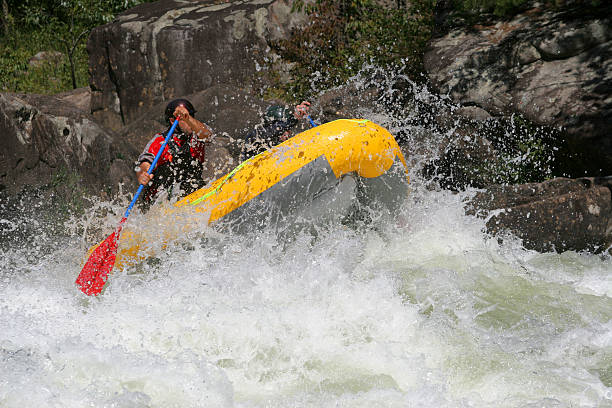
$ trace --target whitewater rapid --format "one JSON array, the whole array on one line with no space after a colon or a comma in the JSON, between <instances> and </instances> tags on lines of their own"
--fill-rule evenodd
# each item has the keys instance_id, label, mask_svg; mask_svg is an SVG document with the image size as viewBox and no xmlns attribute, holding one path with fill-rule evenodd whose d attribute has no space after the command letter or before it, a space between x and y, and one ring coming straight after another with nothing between
<instances>
[{"instance_id":1,"label":"whitewater rapid","mask_svg":"<svg viewBox=\"0 0 612 408\"><path fill-rule=\"evenodd\" d=\"M451 407L612 407L612 258L572 252L541 254L524 249L519 241L511 237L500 240L483 233L484 220L464 215L463 200L473 192L457 194L414 186L398 216L379 222L374 228L357 230L336 223L320 230L316 237L303 232L290 243L278 242L277 236L266 231L247 236L223 234L204 226L165 250L154 260L113 275L104 294L96 298L87 298L74 285L87 246L81 236L69 236L55 242L55 249L37 252L36 248L13 248L3 251L0 263L0 407L10 407ZM132 222L143 222L137 214Z\"/></svg>"},{"instance_id":2,"label":"whitewater rapid","mask_svg":"<svg viewBox=\"0 0 612 408\"><path fill-rule=\"evenodd\" d=\"M292 235L278 234L272 229L248 234L234 234L206 227L206 220L191 219L190 233L163 248L164 233L181 225L169 225L153 211L145 216L136 211L130 216L129 225L147 232L157 255L133 267L114 273L102 295L91 299L80 292L74 283L89 247L112 232L131 197L111 202L94 202L93 209L58 228L44 228L54 214L41 214L34 204L16 210L23 218L0 220L26 236L0 246L0 408L43 407L383 407L506 407L535 408L612 407L612 256L583 253L539 253L528 250L513 236L492 237L484 232L485 220L465 215L464 204L474 191L455 193L438 189L420 175L423 164L437 154L440 144L449 134L436 128L435 106L452 113L448 100L413 85L413 102L405 117L390 116L385 109L401 111L393 78L371 73L355 79L359 86L383 88L382 109L361 114L404 138L412 183L398 214L377 219L365 228L354 228L337 222Z\"/></svg>"}]
</instances>

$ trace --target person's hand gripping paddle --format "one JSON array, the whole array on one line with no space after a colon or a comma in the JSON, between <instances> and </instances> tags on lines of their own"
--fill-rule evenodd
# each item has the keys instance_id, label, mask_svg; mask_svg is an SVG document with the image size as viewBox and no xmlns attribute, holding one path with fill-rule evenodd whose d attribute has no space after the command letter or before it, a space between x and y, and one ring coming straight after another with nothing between
<instances>
[{"instance_id":1,"label":"person's hand gripping paddle","mask_svg":"<svg viewBox=\"0 0 612 408\"><path fill-rule=\"evenodd\" d=\"M144 187L145 186L141 184L126 211L115 231L93 250L79 275L76 280L76 283L79 287L81 291L87 295L96 295L100 294L114 265L117 253L118 243L120 233L133 207ZM179 118L177 117L170 129L162 145L147 172L148 174L152 173L155 167L179 122Z\"/></svg>"}]
</instances>

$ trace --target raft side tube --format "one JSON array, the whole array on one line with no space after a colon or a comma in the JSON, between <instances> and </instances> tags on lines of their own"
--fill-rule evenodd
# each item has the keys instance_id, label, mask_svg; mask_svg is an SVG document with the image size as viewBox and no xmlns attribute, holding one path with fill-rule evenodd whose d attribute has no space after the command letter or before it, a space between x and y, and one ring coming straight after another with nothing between
<instances>
[{"instance_id":1,"label":"raft side tube","mask_svg":"<svg viewBox=\"0 0 612 408\"><path fill-rule=\"evenodd\" d=\"M385 129L367 120L357 120L341 119L318 126L299 134L279 145L242 163L237 170L219 179L208 187L194 192L175 204L179 207L192 204L197 206L197 211L210 211L210 222L215 221L236 209L321 156L325 157L332 171L337 179L346 174L353 172L362 177L375 178L385 173L398 157L405 169L406 181L408 181L406 162L393 136Z\"/></svg>"}]
</instances>

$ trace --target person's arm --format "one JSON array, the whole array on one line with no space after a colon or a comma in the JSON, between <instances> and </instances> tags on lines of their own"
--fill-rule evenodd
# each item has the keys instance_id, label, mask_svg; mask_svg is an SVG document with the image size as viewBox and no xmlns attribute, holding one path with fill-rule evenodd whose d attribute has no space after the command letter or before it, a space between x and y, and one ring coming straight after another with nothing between
<instances>
[{"instance_id":1,"label":"person's arm","mask_svg":"<svg viewBox=\"0 0 612 408\"><path fill-rule=\"evenodd\" d=\"M181 121L179 124L183 131L188 132L193 132L196 136L200 140L208 142L212 140L213 134L211 129L200 121L190 115L188 110L184 106L178 105L174 112L174 117L179 117Z\"/></svg>"},{"instance_id":2,"label":"person's arm","mask_svg":"<svg viewBox=\"0 0 612 408\"><path fill-rule=\"evenodd\" d=\"M142 153L138 158L138 164L135 169L138 183L146 186L150 182L153 177L153 174L147 174L148 171L157 153L161 147L164 141L163 137L159 135L155 135L149 142ZM159 165L167 161L164 153L157 164Z\"/></svg>"},{"instance_id":3,"label":"person's arm","mask_svg":"<svg viewBox=\"0 0 612 408\"><path fill-rule=\"evenodd\" d=\"M279 122L280 126L277 126L274 133L275 137L275 144L285 141L292 137L291 129L296 127L299 123L299 121L308 115L309 110L310 106L310 102L304 100L302 103L296 106L294 110L293 117L289 117L285 122Z\"/></svg>"},{"instance_id":4,"label":"person's arm","mask_svg":"<svg viewBox=\"0 0 612 408\"><path fill-rule=\"evenodd\" d=\"M296 106L294 112L294 114L295 118L299 120L303 118L308 115L311 103L307 101L302 101L302 103Z\"/></svg>"},{"instance_id":5,"label":"person's arm","mask_svg":"<svg viewBox=\"0 0 612 408\"><path fill-rule=\"evenodd\" d=\"M196 119L192 117L190 117L189 125L198 139L208 142L212 140L213 136L213 132L208 126Z\"/></svg>"},{"instance_id":6,"label":"person's arm","mask_svg":"<svg viewBox=\"0 0 612 408\"><path fill-rule=\"evenodd\" d=\"M138 167L139 170L136 171L136 176L139 184L145 185L146 187L153 177L153 174L148 174L147 172L149 169L151 165L152 164L146 161L142 161Z\"/></svg>"}]
</instances>

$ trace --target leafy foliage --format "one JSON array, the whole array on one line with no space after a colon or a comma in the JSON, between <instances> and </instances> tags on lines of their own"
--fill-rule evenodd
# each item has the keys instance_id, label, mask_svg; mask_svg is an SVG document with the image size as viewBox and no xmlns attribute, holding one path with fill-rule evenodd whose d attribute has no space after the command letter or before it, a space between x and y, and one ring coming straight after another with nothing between
<instances>
[{"instance_id":1,"label":"leafy foliage","mask_svg":"<svg viewBox=\"0 0 612 408\"><path fill-rule=\"evenodd\" d=\"M463 11L479 13L485 12L486 13L492 13L498 16L506 16L511 14L527 3L527 0L461 0L457 1L457 8Z\"/></svg>"},{"instance_id":2,"label":"leafy foliage","mask_svg":"<svg viewBox=\"0 0 612 408\"><path fill-rule=\"evenodd\" d=\"M557 130L548 126L538 125L519 115L513 115L509 118L500 120L494 125L489 127L484 131L498 153L500 161L494 164L489 163L496 183L507 184L533 182L540 182L551 178L560 175L557 166L557 158L561 143Z\"/></svg>"},{"instance_id":3,"label":"leafy foliage","mask_svg":"<svg viewBox=\"0 0 612 408\"><path fill-rule=\"evenodd\" d=\"M305 5L301 0L297 0L293 6L294 10L304 10L310 17L309 23L306 27L294 29L289 39L273 44L273 48L287 61L293 64L291 71L293 82L280 85L290 98L309 97L313 92L340 84L356 73L366 64L385 66L402 61L403 73L415 79L422 70L422 56L427 41L431 35L434 0L418 0L411 2L410 9L391 9L383 7L372 0L317 0L312 4Z\"/></svg>"},{"instance_id":4,"label":"leafy foliage","mask_svg":"<svg viewBox=\"0 0 612 408\"><path fill-rule=\"evenodd\" d=\"M149 0L3 0L1 21L3 28L0 32L0 91L44 93L54 93L86 85L88 80L88 58L85 48L88 35L94 27L111 21L116 14L139 4L153 1ZM65 56L59 63L47 62L38 67L28 65L30 58L41 51L59 51Z\"/></svg>"},{"instance_id":5,"label":"leafy foliage","mask_svg":"<svg viewBox=\"0 0 612 408\"><path fill-rule=\"evenodd\" d=\"M440 183L442 187L454 190L459 190L468 187L482 188L492 184L518 184L532 182L541 182L555 177L566 176L568 168L563 160L568 159L568 152L557 129L533 123L521 115L513 115L509 117L502 117L475 124L473 128L468 127L464 129L465 136L453 139L442 156L426 165L423 172L427 176Z\"/></svg>"}]
</instances>

